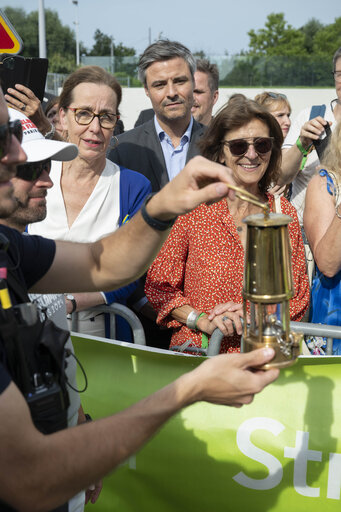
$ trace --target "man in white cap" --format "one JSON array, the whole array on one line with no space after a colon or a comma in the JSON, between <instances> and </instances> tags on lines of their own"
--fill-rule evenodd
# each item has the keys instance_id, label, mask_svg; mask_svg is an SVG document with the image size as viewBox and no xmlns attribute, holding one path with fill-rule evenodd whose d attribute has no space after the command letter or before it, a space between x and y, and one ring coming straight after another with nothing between
<instances>
[{"instance_id":1,"label":"man in white cap","mask_svg":"<svg viewBox=\"0 0 341 512\"><path fill-rule=\"evenodd\" d=\"M78 150L76 146L69 143L45 139L34 124L23 114L16 110L9 108L10 121L20 120L23 131L22 146L27 156L27 160L24 164L17 166L16 176L11 180L13 185L13 195L17 202L17 209L10 215L4 219L0 219L0 223L24 233L27 224L42 221L46 216L46 191L52 187L53 183L49 175L51 164L51 160L66 161L72 160L77 156ZM64 294L29 294L30 300L36 304L42 318L46 315L61 329L68 330ZM79 395L76 391L77 387L76 375L77 365L74 357L67 357L66 374L68 381L71 385L68 390L70 402L67 413L68 425L70 427L86 422L86 418L81 405ZM84 510L85 498L85 493L81 492L68 502L68 512ZM101 482L87 491L87 498L96 501L101 489ZM74 353L72 342L70 336L64 348Z\"/></svg>"}]
</instances>

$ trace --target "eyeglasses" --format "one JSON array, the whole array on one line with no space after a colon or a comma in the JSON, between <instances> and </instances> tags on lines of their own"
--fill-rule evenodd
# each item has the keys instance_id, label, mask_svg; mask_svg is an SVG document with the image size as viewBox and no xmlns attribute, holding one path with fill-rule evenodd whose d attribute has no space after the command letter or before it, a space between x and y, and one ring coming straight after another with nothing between
<instances>
[{"instance_id":1,"label":"eyeglasses","mask_svg":"<svg viewBox=\"0 0 341 512\"><path fill-rule=\"evenodd\" d=\"M74 112L74 118L78 125L89 125L93 120L96 116L99 120L100 126L103 128L112 129L115 127L116 123L120 116L119 115L107 112L104 112L97 114L89 110L80 108L65 107L73 112Z\"/></svg>"},{"instance_id":2,"label":"eyeglasses","mask_svg":"<svg viewBox=\"0 0 341 512\"><path fill-rule=\"evenodd\" d=\"M19 119L14 121L8 121L8 123L0 126L0 159L4 158L9 151L10 150L11 140L13 134L21 144L23 137L22 125Z\"/></svg>"},{"instance_id":3,"label":"eyeglasses","mask_svg":"<svg viewBox=\"0 0 341 512\"><path fill-rule=\"evenodd\" d=\"M334 76L334 80L337 82L341 82L341 71L336 71L332 72L333 75Z\"/></svg>"},{"instance_id":4,"label":"eyeglasses","mask_svg":"<svg viewBox=\"0 0 341 512\"><path fill-rule=\"evenodd\" d=\"M17 166L16 177L26 181L34 181L38 179L45 170L49 175L51 168L51 159L47 159L42 161L29 163Z\"/></svg>"},{"instance_id":5,"label":"eyeglasses","mask_svg":"<svg viewBox=\"0 0 341 512\"><path fill-rule=\"evenodd\" d=\"M287 100L287 96L285 94L272 92L266 91L266 94L272 98L275 99L283 99Z\"/></svg>"},{"instance_id":6,"label":"eyeglasses","mask_svg":"<svg viewBox=\"0 0 341 512\"><path fill-rule=\"evenodd\" d=\"M253 139L252 142L249 142L248 139L236 139L229 141L223 141L224 145L228 146L230 151L233 156L243 156L248 150L250 145L252 145L257 153L262 155L267 153L272 150L273 142L273 137L259 137Z\"/></svg>"}]
</instances>

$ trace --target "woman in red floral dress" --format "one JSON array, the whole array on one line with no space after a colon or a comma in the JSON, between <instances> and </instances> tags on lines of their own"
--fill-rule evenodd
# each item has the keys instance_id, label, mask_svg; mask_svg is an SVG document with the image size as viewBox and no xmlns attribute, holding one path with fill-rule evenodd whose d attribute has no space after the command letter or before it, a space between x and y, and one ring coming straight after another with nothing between
<instances>
[{"instance_id":1,"label":"woman in red floral dress","mask_svg":"<svg viewBox=\"0 0 341 512\"><path fill-rule=\"evenodd\" d=\"M242 221L246 216L262 212L259 207L238 198L232 201L228 198L212 205L201 205L190 213L178 219L158 256L150 268L147 277L145 291L150 302L158 314L157 323L173 329L171 346L180 345L190 339L192 346L201 346L217 327L225 334L221 347L221 352L235 352L240 350L243 275L246 226ZM282 132L275 118L261 106L241 95L234 95L213 119L200 144L203 156L231 168L237 185L252 193L261 201L268 201L271 211L274 211L274 197L266 192L270 184L276 181L281 159ZM309 287L301 233L295 209L285 198L281 198L281 211L294 219L289 225L289 233L292 251L292 264L295 293L290 303L290 320L300 321L309 306Z\"/></svg>"}]
</instances>

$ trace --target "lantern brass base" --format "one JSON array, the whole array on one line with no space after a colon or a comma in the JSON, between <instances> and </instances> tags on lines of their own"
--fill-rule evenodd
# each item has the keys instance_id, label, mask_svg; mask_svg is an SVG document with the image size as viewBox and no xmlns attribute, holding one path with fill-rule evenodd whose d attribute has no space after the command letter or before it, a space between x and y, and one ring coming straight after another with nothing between
<instances>
[{"instance_id":1,"label":"lantern brass base","mask_svg":"<svg viewBox=\"0 0 341 512\"><path fill-rule=\"evenodd\" d=\"M296 361L301 352L301 344L303 340L303 334L291 332L290 335L291 340L288 344L283 340L281 344L276 336L262 336L262 342L259 342L258 338L251 335L243 338L242 343L242 352L246 353L260 348L270 347L275 350L275 357L268 363L259 368L261 369L282 368L293 365ZM285 347L282 346L285 342Z\"/></svg>"}]
</instances>

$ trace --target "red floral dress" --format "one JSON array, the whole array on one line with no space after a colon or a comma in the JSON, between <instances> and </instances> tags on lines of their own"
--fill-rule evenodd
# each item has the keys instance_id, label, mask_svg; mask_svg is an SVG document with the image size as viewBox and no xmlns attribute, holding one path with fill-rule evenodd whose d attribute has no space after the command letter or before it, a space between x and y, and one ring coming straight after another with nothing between
<instances>
[{"instance_id":1,"label":"red floral dress","mask_svg":"<svg viewBox=\"0 0 341 512\"><path fill-rule=\"evenodd\" d=\"M148 271L145 288L145 293L154 309L158 312L157 323L173 329L171 346L184 344L189 338L194 346L201 347L201 332L196 332L171 317L171 310L188 304L199 311L206 313L216 305L230 301L242 303L243 270L244 266L244 249L225 199L212 205L202 204L194 210L178 219L160 252ZM283 214L290 215L293 219L288 228L292 249L292 265L295 294L290 303L290 319L296 321L300 320L309 306L309 285L305 261L303 242L295 208L285 199L281 197L281 209ZM222 339L221 352L236 352L240 350L240 336L236 334ZM271 210L273 210L273 196L269 195L268 198Z\"/></svg>"}]
</instances>

